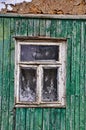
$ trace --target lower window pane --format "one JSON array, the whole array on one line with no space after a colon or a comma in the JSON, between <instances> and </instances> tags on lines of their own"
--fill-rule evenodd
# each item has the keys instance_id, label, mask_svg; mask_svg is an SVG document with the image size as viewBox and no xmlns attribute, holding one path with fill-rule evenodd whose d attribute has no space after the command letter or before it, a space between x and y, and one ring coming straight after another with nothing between
<instances>
[{"instance_id":1,"label":"lower window pane","mask_svg":"<svg viewBox=\"0 0 86 130\"><path fill-rule=\"evenodd\" d=\"M58 91L58 88L57 90L58 86L58 82L57 84L58 78L58 68L50 68L52 69L48 68L50 69L44 69L44 73L43 84L42 97L42 101L45 102L50 102L53 101L51 102L56 101L58 100L58 93L57 95Z\"/></svg>"},{"instance_id":2,"label":"lower window pane","mask_svg":"<svg viewBox=\"0 0 86 130\"><path fill-rule=\"evenodd\" d=\"M20 101L25 101L32 102L36 101L36 69L28 68L30 67L26 68L22 67L24 68L21 68L20 75Z\"/></svg>"}]
</instances>

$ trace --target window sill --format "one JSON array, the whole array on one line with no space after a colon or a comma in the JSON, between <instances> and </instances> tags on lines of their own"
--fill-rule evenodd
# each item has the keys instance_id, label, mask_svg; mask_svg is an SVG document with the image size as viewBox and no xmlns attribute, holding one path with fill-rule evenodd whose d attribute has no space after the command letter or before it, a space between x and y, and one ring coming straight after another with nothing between
<instances>
[{"instance_id":1,"label":"window sill","mask_svg":"<svg viewBox=\"0 0 86 130\"><path fill-rule=\"evenodd\" d=\"M66 108L66 105L63 105L59 103L54 103L50 104L46 103L48 104L45 103L41 104L22 104L19 103L15 104L15 107L18 108L40 108L38 107L43 108Z\"/></svg>"}]
</instances>

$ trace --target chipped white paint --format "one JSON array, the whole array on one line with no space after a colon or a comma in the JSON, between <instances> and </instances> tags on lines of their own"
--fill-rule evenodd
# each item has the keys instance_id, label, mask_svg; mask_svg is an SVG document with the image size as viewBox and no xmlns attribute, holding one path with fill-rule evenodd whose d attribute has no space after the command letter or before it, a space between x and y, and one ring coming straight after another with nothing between
<instances>
[{"instance_id":1,"label":"chipped white paint","mask_svg":"<svg viewBox=\"0 0 86 130\"><path fill-rule=\"evenodd\" d=\"M43 41L38 40L40 41L35 40L31 41L32 40L28 40L24 42L24 41L21 42L18 40L15 45L16 46L15 49L16 49L15 52L16 53L15 56L16 57L15 62L15 93L16 99L15 106L23 106L25 104L29 107L59 107L63 107L67 104L65 104L65 99L66 91L65 93L66 85L66 46L65 42L61 41L63 42L51 42L51 40L47 42L47 39ZM48 61L44 60L41 62L40 60L36 62L32 61L28 62L27 61L23 62L20 61L21 47L21 45L53 45L51 46L55 45L59 46L59 61L49 60ZM36 67L37 71L37 78L36 95L36 102L30 102L20 101L19 86L19 80L20 68L23 67L27 67L32 68ZM50 102L52 101L46 102L42 101L42 97L43 81L43 70L46 68L50 69L53 68L58 68L59 71L58 72L59 77L58 80L58 99L59 100L55 101Z\"/></svg>"},{"instance_id":2,"label":"chipped white paint","mask_svg":"<svg viewBox=\"0 0 86 130\"><path fill-rule=\"evenodd\" d=\"M60 60L62 64L61 65L59 68L59 88L58 86L59 92L58 91L59 96L59 100L63 106L65 104L66 90L65 92L66 88L66 53L67 51L66 44L62 43L60 46Z\"/></svg>"},{"instance_id":3,"label":"chipped white paint","mask_svg":"<svg viewBox=\"0 0 86 130\"><path fill-rule=\"evenodd\" d=\"M61 42L50 42L49 44L45 42L47 41L44 42L44 40L38 41L40 40L36 40L36 42L35 40L33 44L33 41L29 41L29 44L26 40L26 42L21 41L23 42L19 41L18 40L18 44L23 45L29 45L27 44L32 45L41 45L39 44L44 45L53 45L51 46L56 45L61 45ZM46 38L46 40L47 40L47 39Z\"/></svg>"},{"instance_id":4,"label":"chipped white paint","mask_svg":"<svg viewBox=\"0 0 86 130\"><path fill-rule=\"evenodd\" d=\"M38 90L38 95L37 96L39 100L38 101L39 105L41 102L41 98L42 94L41 96L43 84L43 70L41 66L42 65L39 65L38 70L38 82L37 80L38 85L37 83L38 87L37 85L38 89L37 92Z\"/></svg>"}]
</instances>

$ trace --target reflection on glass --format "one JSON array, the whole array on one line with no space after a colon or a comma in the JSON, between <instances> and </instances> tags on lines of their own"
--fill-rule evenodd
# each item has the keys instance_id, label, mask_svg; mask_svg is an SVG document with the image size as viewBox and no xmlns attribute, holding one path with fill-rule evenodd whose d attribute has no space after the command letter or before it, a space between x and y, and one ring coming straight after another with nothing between
<instances>
[{"instance_id":1,"label":"reflection on glass","mask_svg":"<svg viewBox=\"0 0 86 130\"><path fill-rule=\"evenodd\" d=\"M35 69L27 68L21 68L21 72L20 76L21 74L20 81L20 101L27 101L31 102L36 101L36 70Z\"/></svg>"},{"instance_id":2,"label":"reflection on glass","mask_svg":"<svg viewBox=\"0 0 86 130\"><path fill-rule=\"evenodd\" d=\"M54 46L51 45L47 46L49 45L44 46L46 45L21 45L21 56L20 60L23 61L28 61L43 60L53 60L58 61L59 59L59 46L52 45Z\"/></svg>"},{"instance_id":3,"label":"reflection on glass","mask_svg":"<svg viewBox=\"0 0 86 130\"><path fill-rule=\"evenodd\" d=\"M57 86L58 82L57 84L58 76L58 69L54 68L52 69L44 69L44 75L43 84L42 97L42 101L46 101L44 102L48 101L46 102L53 101L57 101L58 97L57 93L58 89L57 91Z\"/></svg>"}]
</instances>

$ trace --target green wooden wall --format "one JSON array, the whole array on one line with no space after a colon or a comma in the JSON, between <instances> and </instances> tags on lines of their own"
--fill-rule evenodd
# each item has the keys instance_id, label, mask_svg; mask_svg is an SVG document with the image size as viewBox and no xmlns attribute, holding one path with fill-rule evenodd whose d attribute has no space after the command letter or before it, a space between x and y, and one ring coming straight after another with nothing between
<instances>
[{"instance_id":1,"label":"green wooden wall","mask_svg":"<svg viewBox=\"0 0 86 130\"><path fill-rule=\"evenodd\" d=\"M15 17L0 17L0 130L86 130L86 20L78 20L68 19L70 20L64 19L45 18ZM14 55L14 51L15 49L13 36L17 36L15 35L26 36L41 36L63 38L68 38L67 41L68 46L67 53L67 75L66 96L66 102L67 100L66 108L63 109L57 108L14 108L14 60L15 62Z\"/></svg>"}]
</instances>

